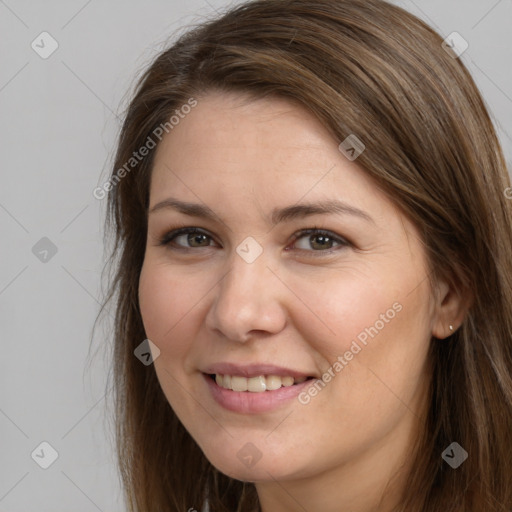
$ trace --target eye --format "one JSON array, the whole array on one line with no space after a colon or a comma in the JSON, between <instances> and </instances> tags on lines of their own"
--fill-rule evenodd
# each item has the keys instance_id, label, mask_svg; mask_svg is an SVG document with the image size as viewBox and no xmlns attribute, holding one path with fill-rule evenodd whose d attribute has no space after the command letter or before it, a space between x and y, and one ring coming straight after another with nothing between
<instances>
[{"instance_id":1,"label":"eye","mask_svg":"<svg viewBox=\"0 0 512 512\"><path fill-rule=\"evenodd\" d=\"M342 247L351 245L347 240L329 231L316 228L314 228L303 230L294 235L294 243L301 239L305 240L305 246L313 247L313 251L299 247L300 250L306 250L307 252L320 253L322 254L312 254L315 256L323 256L334 252L340 249L333 249L333 243L337 244Z\"/></svg>"},{"instance_id":2,"label":"eye","mask_svg":"<svg viewBox=\"0 0 512 512\"><path fill-rule=\"evenodd\" d=\"M209 247L210 243L204 244L204 242L211 238L206 232L194 227L186 227L178 229L169 232L160 239L159 244L163 246L174 244L176 239L183 238L188 243L193 244L187 248L177 243L177 247L181 249L187 249L197 247ZM193 245L198 244L200 245Z\"/></svg>"},{"instance_id":3,"label":"eye","mask_svg":"<svg viewBox=\"0 0 512 512\"><path fill-rule=\"evenodd\" d=\"M309 229L302 230L294 234L292 242L295 246L297 241L304 239L304 245L314 249L312 250L303 247L299 247L299 251L305 251L311 253L322 253L320 254L311 254L317 256L324 256L332 253L340 249L333 249L333 244L343 247L347 247L351 245L347 240L331 232L314 227ZM210 247L213 239L207 232L195 227L183 227L169 232L162 237L159 241L159 245L164 246L170 246L174 249L187 251L191 249ZM176 242L180 239L187 245L183 245Z\"/></svg>"}]
</instances>

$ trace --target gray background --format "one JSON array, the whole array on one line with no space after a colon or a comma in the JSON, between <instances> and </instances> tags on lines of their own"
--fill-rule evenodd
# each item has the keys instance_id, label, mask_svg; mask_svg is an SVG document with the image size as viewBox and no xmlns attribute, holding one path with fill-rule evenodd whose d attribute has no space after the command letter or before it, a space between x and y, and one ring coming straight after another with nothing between
<instances>
[{"instance_id":1,"label":"gray background","mask_svg":"<svg viewBox=\"0 0 512 512\"><path fill-rule=\"evenodd\" d=\"M0 124L2 185L0 189L0 317L2 354L0 364L0 512L125 511L113 454L111 429L107 421L105 393L108 382L108 345L99 328L92 346L97 355L88 359L92 325L98 311L104 255L102 233L105 200L95 200L91 191L107 179L122 112L137 76L166 43L185 30L187 26L229 5L221 0L153 0L149 2L88 0L33 2L26 0L0 0ZM512 0L406 0L397 3L426 21L444 37L457 30L469 43L469 49L461 57L473 74L495 121L508 161L512 161L512 38L511 34ZM42 59L30 46L43 30L49 32L60 46L48 59ZM50 460L48 448L31 453L45 440L57 451L58 457L48 469L42 469L35 461ZM48 238L57 252L42 253L50 245Z\"/></svg>"}]
</instances>

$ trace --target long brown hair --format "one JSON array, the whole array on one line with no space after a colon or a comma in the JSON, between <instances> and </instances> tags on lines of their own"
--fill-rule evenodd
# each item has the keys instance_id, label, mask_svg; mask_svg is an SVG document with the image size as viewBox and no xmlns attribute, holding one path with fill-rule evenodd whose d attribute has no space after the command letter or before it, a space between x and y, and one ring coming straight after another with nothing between
<instances>
[{"instance_id":1,"label":"long brown hair","mask_svg":"<svg viewBox=\"0 0 512 512\"><path fill-rule=\"evenodd\" d=\"M122 127L109 185L105 235L107 240L113 235L114 244L108 264L116 269L104 305L115 297L115 322L113 336L113 406L120 473L130 511L163 512L201 510L207 498L211 512L252 512L259 509L254 484L235 480L214 469L172 411L160 387L153 367L142 365L133 351L146 337L138 304L138 282L145 251L150 178L155 150L128 168L125 164L161 125L171 129L170 119L177 109L213 89L247 93L256 98L273 95L297 101L318 117L339 143L353 133L367 146L357 162L420 229L433 277L447 278L460 293L474 297L461 328L445 341L432 339L430 355L433 371L425 429L414 450L415 460L399 512L495 512L512 510L512 202L504 196L510 180L495 129L476 85L462 61L443 47L440 35L407 11L380 0L255 0L236 7L189 30L152 62L137 84ZM454 470L441 458L442 451L456 440L470 455L461 466Z\"/></svg>"}]
</instances>

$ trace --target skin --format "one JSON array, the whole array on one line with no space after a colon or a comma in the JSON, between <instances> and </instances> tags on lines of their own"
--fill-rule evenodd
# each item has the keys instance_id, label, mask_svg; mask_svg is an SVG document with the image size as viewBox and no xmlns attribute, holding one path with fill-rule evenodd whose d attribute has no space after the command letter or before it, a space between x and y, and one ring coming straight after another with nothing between
<instances>
[{"instance_id":1,"label":"skin","mask_svg":"<svg viewBox=\"0 0 512 512\"><path fill-rule=\"evenodd\" d=\"M456 292L441 281L435 294L430 288L424 250L417 230L355 161L350 161L338 150L338 143L310 112L288 100L272 98L252 101L238 94L211 92L197 99L199 104L165 136L156 151L151 184L149 209L167 197L208 205L219 218L211 220L189 216L169 208L149 213L146 254L140 277L139 298L146 335L161 351L154 364L161 387L176 414L214 466L232 478L255 482L263 512L315 510L357 512L390 511L402 491L413 445L423 421L429 370L427 351L432 337L444 338L462 322L463 311ZM221 360L239 363L264 362L293 368L320 378L366 327L373 326L396 302L403 308L304 406L295 398L276 411L258 414L243 414L227 411L213 400L199 369ZM366 212L374 222L352 215L331 213L290 220L272 227L268 222L273 208L337 198ZM181 225L200 228L211 238L178 237L168 246L159 245L160 238ZM262 246L263 253L250 265L236 253L237 246L250 235ZM263 455L253 467L243 465L236 453L250 441ZM325 242L315 234L292 238L299 230L317 227L351 243ZM380 501L387 485L389 493Z\"/></svg>"}]
</instances>

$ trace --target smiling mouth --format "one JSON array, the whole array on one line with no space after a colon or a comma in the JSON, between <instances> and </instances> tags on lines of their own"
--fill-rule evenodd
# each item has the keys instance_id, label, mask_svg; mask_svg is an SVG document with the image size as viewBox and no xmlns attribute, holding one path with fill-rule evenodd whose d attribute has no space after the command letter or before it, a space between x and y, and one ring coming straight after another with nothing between
<instances>
[{"instance_id":1,"label":"smiling mouth","mask_svg":"<svg viewBox=\"0 0 512 512\"><path fill-rule=\"evenodd\" d=\"M248 378L243 376L214 374L207 374L209 378L216 382L219 387L236 392L241 392L258 393L278 390L282 387L289 387L300 384L315 377L305 377L295 378L291 376L263 375Z\"/></svg>"}]
</instances>

